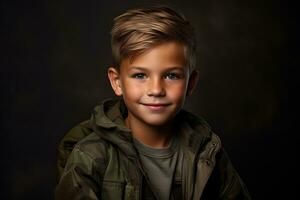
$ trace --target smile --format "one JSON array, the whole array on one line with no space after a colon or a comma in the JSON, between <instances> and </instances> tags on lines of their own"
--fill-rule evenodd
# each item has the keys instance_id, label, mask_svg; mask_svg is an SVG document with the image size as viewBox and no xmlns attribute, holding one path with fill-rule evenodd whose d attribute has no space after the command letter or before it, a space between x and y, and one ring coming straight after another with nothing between
<instances>
[{"instance_id":1,"label":"smile","mask_svg":"<svg viewBox=\"0 0 300 200\"><path fill-rule=\"evenodd\" d=\"M171 105L169 104L142 104L152 111L161 111L165 109L168 105Z\"/></svg>"}]
</instances>

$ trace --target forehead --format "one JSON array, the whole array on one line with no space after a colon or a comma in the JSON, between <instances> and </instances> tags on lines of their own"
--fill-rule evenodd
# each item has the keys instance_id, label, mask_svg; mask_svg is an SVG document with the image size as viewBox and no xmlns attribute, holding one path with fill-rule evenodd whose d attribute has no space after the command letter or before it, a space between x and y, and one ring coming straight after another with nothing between
<instances>
[{"instance_id":1,"label":"forehead","mask_svg":"<svg viewBox=\"0 0 300 200\"><path fill-rule=\"evenodd\" d=\"M172 67L182 68L186 68L185 50L184 46L178 43L174 42L167 42L169 43L164 43L156 46L152 48L140 55L136 56L132 59L128 58L124 59L121 63L121 71L127 70L131 70L133 68L138 67L145 68L148 70L163 70Z\"/></svg>"}]
</instances>

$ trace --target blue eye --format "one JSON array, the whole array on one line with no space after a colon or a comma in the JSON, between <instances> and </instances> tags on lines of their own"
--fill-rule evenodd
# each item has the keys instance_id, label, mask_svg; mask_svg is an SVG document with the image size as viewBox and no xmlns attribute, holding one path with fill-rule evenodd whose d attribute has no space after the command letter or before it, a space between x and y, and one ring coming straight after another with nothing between
<instances>
[{"instance_id":1,"label":"blue eye","mask_svg":"<svg viewBox=\"0 0 300 200\"><path fill-rule=\"evenodd\" d=\"M181 76L179 74L175 73L168 73L167 75L166 73L166 78L172 80L176 80L181 78Z\"/></svg>"},{"instance_id":2,"label":"blue eye","mask_svg":"<svg viewBox=\"0 0 300 200\"><path fill-rule=\"evenodd\" d=\"M143 73L138 73L134 74L130 77L138 79L142 79L146 78L146 75Z\"/></svg>"}]
</instances>

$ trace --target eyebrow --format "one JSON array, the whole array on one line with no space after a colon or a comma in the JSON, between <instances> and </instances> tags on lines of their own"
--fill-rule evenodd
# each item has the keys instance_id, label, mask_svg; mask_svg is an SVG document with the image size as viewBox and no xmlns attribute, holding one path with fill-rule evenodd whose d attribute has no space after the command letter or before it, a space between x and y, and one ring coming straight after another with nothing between
<instances>
[{"instance_id":1,"label":"eyebrow","mask_svg":"<svg viewBox=\"0 0 300 200\"><path fill-rule=\"evenodd\" d=\"M146 68L141 67L137 66L133 66L129 69L132 70L136 69L134 70L148 71L146 72L150 71ZM170 67L164 70L166 71L170 71L175 70L184 71L182 67L178 67L174 66L176 67Z\"/></svg>"}]
</instances>

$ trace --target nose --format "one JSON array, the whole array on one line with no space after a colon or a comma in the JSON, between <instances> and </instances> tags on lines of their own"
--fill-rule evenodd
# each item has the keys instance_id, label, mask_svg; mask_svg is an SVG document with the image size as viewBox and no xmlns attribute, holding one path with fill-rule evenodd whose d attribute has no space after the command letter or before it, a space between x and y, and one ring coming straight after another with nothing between
<instances>
[{"instance_id":1,"label":"nose","mask_svg":"<svg viewBox=\"0 0 300 200\"><path fill-rule=\"evenodd\" d=\"M153 79L149 81L149 84L147 94L149 96L165 96L166 94L166 93L163 81L159 78L153 78Z\"/></svg>"}]
</instances>

